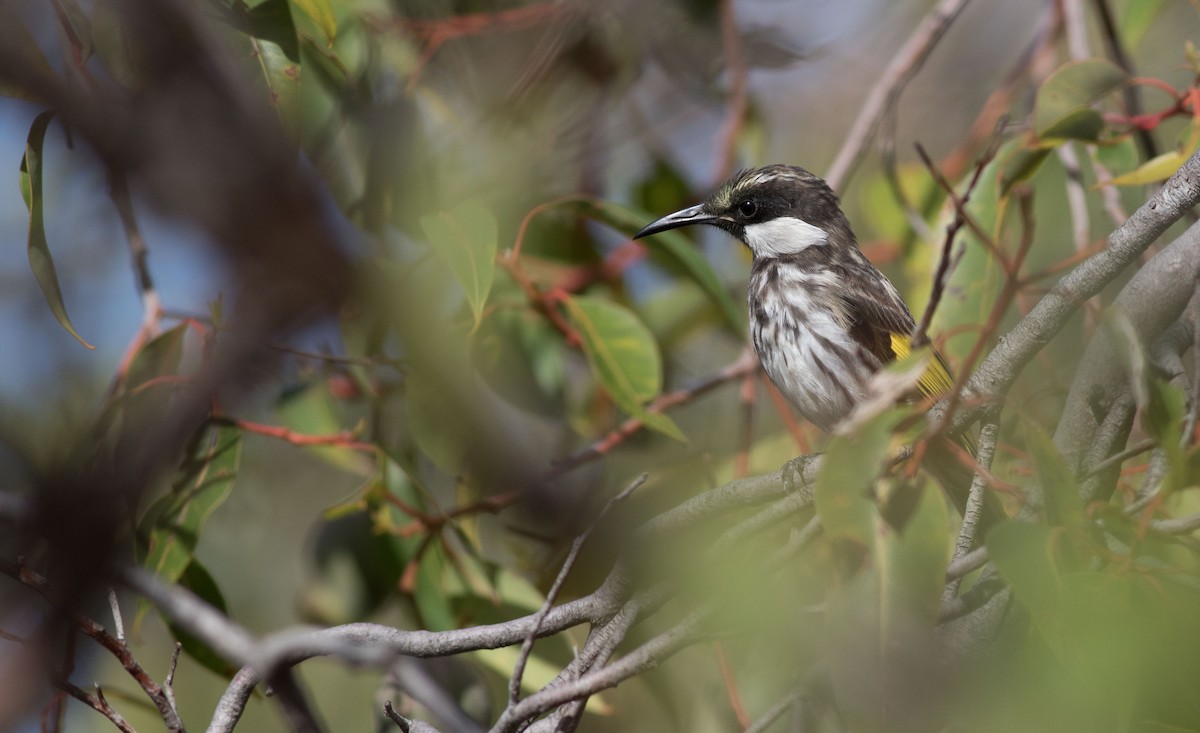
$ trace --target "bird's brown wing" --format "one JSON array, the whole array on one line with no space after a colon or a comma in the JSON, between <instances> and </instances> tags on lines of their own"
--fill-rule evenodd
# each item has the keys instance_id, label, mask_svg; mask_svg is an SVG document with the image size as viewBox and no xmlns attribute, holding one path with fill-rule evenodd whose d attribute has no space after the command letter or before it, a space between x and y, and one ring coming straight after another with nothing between
<instances>
[{"instance_id":1,"label":"bird's brown wing","mask_svg":"<svg viewBox=\"0 0 1200 733\"><path fill-rule=\"evenodd\" d=\"M849 320L848 327L855 339L883 363L887 363L905 355L897 352L893 347L893 335L909 336L915 325L914 319L897 291L884 276L867 263L861 267L849 268L843 274L843 285L839 293Z\"/></svg>"}]
</instances>

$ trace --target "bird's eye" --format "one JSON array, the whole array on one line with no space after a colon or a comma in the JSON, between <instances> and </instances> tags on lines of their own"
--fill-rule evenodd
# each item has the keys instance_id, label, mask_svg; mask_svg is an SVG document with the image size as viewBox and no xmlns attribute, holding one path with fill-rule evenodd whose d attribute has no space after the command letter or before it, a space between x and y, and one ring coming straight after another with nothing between
<instances>
[{"instance_id":1,"label":"bird's eye","mask_svg":"<svg viewBox=\"0 0 1200 733\"><path fill-rule=\"evenodd\" d=\"M744 218L752 218L757 212L757 206L755 202L751 200L744 200L737 205L737 210L740 216Z\"/></svg>"}]
</instances>

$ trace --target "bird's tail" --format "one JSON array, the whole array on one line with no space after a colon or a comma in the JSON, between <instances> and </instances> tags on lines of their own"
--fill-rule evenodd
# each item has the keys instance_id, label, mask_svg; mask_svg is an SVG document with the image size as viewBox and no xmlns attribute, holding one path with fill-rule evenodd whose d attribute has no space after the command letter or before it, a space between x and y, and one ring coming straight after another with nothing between
<instances>
[{"instance_id":1,"label":"bird's tail","mask_svg":"<svg viewBox=\"0 0 1200 733\"><path fill-rule=\"evenodd\" d=\"M961 514L965 515L970 490L975 472L961 460L955 447L951 445L948 439L939 437L929 444L924 457L923 464L938 482ZM974 545L981 545L989 529L1008 517L996 494L986 489L976 525ZM976 452L974 442L969 436L964 436L955 442L959 448L975 456Z\"/></svg>"}]
</instances>

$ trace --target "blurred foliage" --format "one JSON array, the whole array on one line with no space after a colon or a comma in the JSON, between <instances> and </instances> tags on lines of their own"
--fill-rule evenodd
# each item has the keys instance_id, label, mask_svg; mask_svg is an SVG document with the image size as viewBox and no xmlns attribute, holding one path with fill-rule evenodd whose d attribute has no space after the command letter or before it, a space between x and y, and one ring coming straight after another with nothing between
<instances>
[{"instance_id":1,"label":"blurred foliage","mask_svg":"<svg viewBox=\"0 0 1200 733\"><path fill-rule=\"evenodd\" d=\"M705 0L642 7L635 3L330 0L196 1L219 62L232 65L328 191L329 210L355 241L359 281L327 344L309 352L289 344L266 388L272 403L251 423L214 410L153 502L132 508L141 563L225 610L229 585L254 587L257 575L275 572L246 558L239 577L202 563L205 542L232 493L262 491L313 472L352 494L320 493L326 512L308 519L310 556L296 605L303 618L332 625L370 618L430 631L501 621L536 611L569 541L629 474L652 471L627 519L630 524L745 470L775 468L797 451L764 393L746 419L734 387L675 407L662 397L735 362L746 335L741 292L745 264L672 231L643 244L626 240L643 223L703 196L712 183L657 136L680 129L663 121L662 84L721 119L728 82L719 63L720 3ZM1200 730L1200 569L1194 537L1156 531L1150 521L1198 511L1196 436L1184 434L1187 400L1154 369L1129 367L1144 396L1138 437L1153 438L1169 457L1160 495L1134 512L1146 457L1127 464L1111 496L1085 505L1075 473L1048 436L1093 318L1056 342L1011 394L994 472L998 482L1045 491L1039 521L1004 523L985 545L1014 598L1001 651L961 677L937 666L939 615L957 520L924 474L907 475L895 458L923 429L909 407L885 411L853 434L828 440L814 506L825 533L789 557L766 563L802 523L792 516L723 558L708 552L720 528L702 527L645 561L644 573L684 579L684 601L717 598L738 687L751 710L760 713L818 669L830 683L808 701L817 730ZM1200 145L1200 70L1191 49L1172 48L1170 64L1189 63L1184 82L1136 79L1108 60L1056 61L1051 74L1023 82L1032 102L1013 101L1009 124L964 208L971 221L954 244L955 268L931 333L956 367L982 354L1078 254L1069 236L1059 150L1068 147L1111 168L1113 181L1086 180L1088 203L1099 212L1102 187L1161 182ZM219 316L181 319L135 346L87 431L114 462L130 450L122 425L153 422L230 326ZM955 209L924 167L906 161L898 184L935 240L923 241L879 170L863 169L847 204L862 240L918 307L924 304L940 238ZM592 702L585 730L730 730L733 723L710 652L703 648ZM46 39L30 37L30 56L66 74L134 96L147 73L111 4L54 0L69 62L44 62ZM82 343L67 314L54 262L72 257L70 243L47 241L41 161L52 109L35 117L17 175L28 210L31 274L58 322ZM515 649L465 654L472 673L459 692L486 684L492 710L501 709ZM803 54L766 29L742 32L751 73L803 63ZM1121 40L1132 50L1146 46L1164 2L1119 2ZM789 135L764 117L767 76L742 119L740 151ZM571 636L538 644L524 684L543 686L571 659ZM578 595L596 587L619 538L583 560L570 587ZM1171 101L1134 120L1119 98L1129 86L1170 91ZM1038 209L1035 245L1023 263L1016 255L1025 226L1013 197L1032 189ZM172 628L188 656L222 676L232 670L199 640ZM253 435L291 443L281 460L255 460ZM1138 127L1153 132L1166 151L1152 157L1135 142ZM908 510L899 522L880 509L899 496ZM949 182L961 196L973 171L966 165ZM1097 219L1090 228L1093 245L1113 224ZM800 440L824 441L806 426Z\"/></svg>"}]
</instances>

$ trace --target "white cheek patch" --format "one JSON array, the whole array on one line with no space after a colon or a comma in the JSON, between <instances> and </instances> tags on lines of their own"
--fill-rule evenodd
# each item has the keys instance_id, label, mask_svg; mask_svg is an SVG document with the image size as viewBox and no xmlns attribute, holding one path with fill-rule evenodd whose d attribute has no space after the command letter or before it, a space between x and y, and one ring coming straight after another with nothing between
<instances>
[{"instance_id":1,"label":"white cheek patch","mask_svg":"<svg viewBox=\"0 0 1200 733\"><path fill-rule=\"evenodd\" d=\"M779 217L768 221L747 225L744 229L746 242L756 256L776 256L797 253L811 246L825 245L828 241L828 234L823 230L800 219L792 217Z\"/></svg>"}]
</instances>

